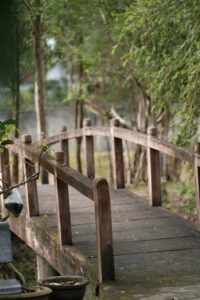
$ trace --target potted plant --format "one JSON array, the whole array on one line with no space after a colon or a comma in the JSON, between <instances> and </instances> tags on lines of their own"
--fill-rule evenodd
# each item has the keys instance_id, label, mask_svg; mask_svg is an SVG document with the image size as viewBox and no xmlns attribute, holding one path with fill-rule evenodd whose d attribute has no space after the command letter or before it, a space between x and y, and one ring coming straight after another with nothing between
<instances>
[{"instance_id":1,"label":"potted plant","mask_svg":"<svg viewBox=\"0 0 200 300\"><path fill-rule=\"evenodd\" d=\"M50 299L55 300L81 300L83 299L88 281L85 277L80 276L76 276L70 275L72 276L60 276L50 277L42 280L38 282L40 286L44 286L49 288L52 290L52 294L50 295Z\"/></svg>"}]
</instances>

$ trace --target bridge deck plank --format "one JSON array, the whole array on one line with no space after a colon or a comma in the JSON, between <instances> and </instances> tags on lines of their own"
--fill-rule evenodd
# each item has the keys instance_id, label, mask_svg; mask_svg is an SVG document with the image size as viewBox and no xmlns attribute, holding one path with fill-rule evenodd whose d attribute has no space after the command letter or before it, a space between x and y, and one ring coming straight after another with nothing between
<instances>
[{"instance_id":1,"label":"bridge deck plank","mask_svg":"<svg viewBox=\"0 0 200 300\"><path fill-rule=\"evenodd\" d=\"M146 283L153 278L170 278L177 276L180 278L187 276L200 277L200 239L199 232L195 226L162 208L157 207L151 208L145 200L128 192L111 190L111 199L115 263L117 277L117 281L112 285L107 285L101 290L105 299L112 299L111 294L114 293L118 294L118 299L125 299L126 288L132 296L131 287L141 280ZM49 185L38 186L38 189L41 217L35 217L28 221L23 215L17 221L11 217L11 229L23 239L37 252L43 251L48 261L54 264L54 267L64 274L66 271L73 272L73 268L77 265L77 272L80 267L87 271L89 267L95 273L96 256L95 235L94 204L91 200L85 197L72 188L69 189L71 214L73 246L67 246L61 249L58 244L57 239L56 208L54 192L54 187ZM123 289L124 293L120 294ZM39 244L43 241L43 245Z\"/></svg>"}]
</instances>

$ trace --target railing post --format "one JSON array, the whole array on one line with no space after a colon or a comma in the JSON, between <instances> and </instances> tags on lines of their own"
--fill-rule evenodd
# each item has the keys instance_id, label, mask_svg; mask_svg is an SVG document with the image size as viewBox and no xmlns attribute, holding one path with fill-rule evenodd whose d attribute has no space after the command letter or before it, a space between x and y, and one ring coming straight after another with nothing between
<instances>
[{"instance_id":1,"label":"railing post","mask_svg":"<svg viewBox=\"0 0 200 300\"><path fill-rule=\"evenodd\" d=\"M93 137L94 136L85 134L84 136L85 152L86 170L86 176L87 176L92 179L95 177L95 167L94 154L94 150ZM91 121L89 118L85 118L83 122L83 126L84 128L91 127Z\"/></svg>"},{"instance_id":2,"label":"railing post","mask_svg":"<svg viewBox=\"0 0 200 300\"><path fill-rule=\"evenodd\" d=\"M98 266L98 272L99 282L107 281L115 279L114 264L113 246L112 233L112 228L111 211L109 189L108 184L105 178L98 177L94 179L93 183L94 201L95 209L96 231L96 235Z\"/></svg>"},{"instance_id":3,"label":"railing post","mask_svg":"<svg viewBox=\"0 0 200 300\"><path fill-rule=\"evenodd\" d=\"M3 152L3 153L0 154L0 167L1 177L2 183L1 181L2 190L11 186L11 180L10 169L9 154L9 150L5 148ZM3 214L5 213L4 200L5 199L9 196L8 195L7 193L4 193L1 197L0 213Z\"/></svg>"},{"instance_id":4,"label":"railing post","mask_svg":"<svg viewBox=\"0 0 200 300\"><path fill-rule=\"evenodd\" d=\"M194 162L195 174L196 192L196 206L197 212L198 222L200 222L200 143L198 143L195 148L195 158Z\"/></svg>"},{"instance_id":5,"label":"railing post","mask_svg":"<svg viewBox=\"0 0 200 300\"><path fill-rule=\"evenodd\" d=\"M48 173L45 169L41 168L40 171L40 180L42 184L48 184L49 182ZM46 136L45 138L45 134L46 133L42 132L40 134L40 141L41 141L45 140Z\"/></svg>"},{"instance_id":6,"label":"railing post","mask_svg":"<svg viewBox=\"0 0 200 300\"><path fill-rule=\"evenodd\" d=\"M62 134L67 132L67 128L66 126L62 126L60 130L60 147L62 152L64 152L64 164L67 166L69 166L69 150L68 139L64 140L62 140Z\"/></svg>"},{"instance_id":7,"label":"railing post","mask_svg":"<svg viewBox=\"0 0 200 300\"><path fill-rule=\"evenodd\" d=\"M37 185L36 180L28 182L25 184L26 198L26 206L28 214L30 217L35 216L39 216L39 206L37 189ZM33 162L28 159L25 158L24 164L24 168L25 178L26 180L32 176L35 172L35 166ZM31 145L32 141L32 136L30 135L23 135L22 137L22 141L24 144L25 145Z\"/></svg>"},{"instance_id":8,"label":"railing post","mask_svg":"<svg viewBox=\"0 0 200 300\"><path fill-rule=\"evenodd\" d=\"M151 148L151 140L152 138L157 136L157 131L155 127L149 127L148 130L148 138L147 155L148 175L149 194L150 200L150 205L153 206L162 206L161 190L161 186L160 167L160 158L159 151Z\"/></svg>"},{"instance_id":9,"label":"railing post","mask_svg":"<svg viewBox=\"0 0 200 300\"><path fill-rule=\"evenodd\" d=\"M60 245L71 245L72 243L71 219L70 214L69 194L68 189L68 185L67 185L62 181L58 178L56 172L55 173L55 181L56 195L57 215L58 230ZM55 158L56 162L60 164L64 164L64 153L62 152L56 152L55 154Z\"/></svg>"},{"instance_id":10,"label":"railing post","mask_svg":"<svg viewBox=\"0 0 200 300\"><path fill-rule=\"evenodd\" d=\"M120 125L120 121L117 119L112 119L111 122L111 138L112 152L113 170L114 184L115 188L123 188L125 187L124 168L123 149L123 144L122 139L121 139L114 137L114 135L113 131L114 127L119 127Z\"/></svg>"}]
</instances>

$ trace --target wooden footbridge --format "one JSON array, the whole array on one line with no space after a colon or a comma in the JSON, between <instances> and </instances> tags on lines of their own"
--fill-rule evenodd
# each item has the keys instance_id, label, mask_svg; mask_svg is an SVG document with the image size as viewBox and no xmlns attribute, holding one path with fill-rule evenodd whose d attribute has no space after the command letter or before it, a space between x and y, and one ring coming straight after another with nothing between
<instances>
[{"instance_id":1,"label":"wooden footbridge","mask_svg":"<svg viewBox=\"0 0 200 300\"><path fill-rule=\"evenodd\" d=\"M93 287L100 284L100 298L107 299L199 299L200 283L200 238L198 229L188 222L162 208L160 165L160 155L165 154L174 156L192 164L195 170L196 190L196 207L200 221L200 148L198 144L195 151L179 147L160 140L156 136L156 128L150 127L147 135L120 128L118 120L113 120L110 128L96 128L91 126L91 122L87 118L82 129L67 131L64 126L59 134L46 140L49 145L60 143L60 152L56 152L54 159L47 155L40 159L41 167L54 176L54 184L48 184L42 185L35 181L28 182L21 191L24 195L25 209L19 218L10 217L10 224L12 231L28 244L38 255L42 257L60 274L66 274L84 273L92 281ZM149 191L149 201L133 194L125 190L123 144L125 140L146 147ZM26 178L30 177L35 171L34 165L37 161L37 156L31 143L31 136L25 135L1 155L1 166L3 181L10 184L9 157L9 151L24 157L24 168ZM94 139L97 135L110 138L113 162L114 188L109 188L107 181L101 177L95 178L94 153ZM69 167L69 150L68 143L69 139L83 137L85 152L86 175L81 174Z\"/></svg>"}]
</instances>

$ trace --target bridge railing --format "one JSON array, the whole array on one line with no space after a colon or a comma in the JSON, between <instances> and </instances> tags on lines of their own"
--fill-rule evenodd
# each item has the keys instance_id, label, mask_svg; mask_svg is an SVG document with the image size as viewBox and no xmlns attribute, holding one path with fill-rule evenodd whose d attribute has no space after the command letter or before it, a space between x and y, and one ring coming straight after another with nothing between
<instances>
[{"instance_id":1,"label":"bridge railing","mask_svg":"<svg viewBox=\"0 0 200 300\"><path fill-rule=\"evenodd\" d=\"M60 143L62 151L66 152L65 153L66 160L69 164L69 155L68 140L79 137L83 137L85 153L86 175L90 178L95 178L94 148L94 144L93 140L95 136L107 137L110 139L112 158L112 162L114 182L114 188L125 188L125 182L123 148L123 141L126 141L143 146L147 149L147 164L148 174L149 196L150 205L154 206L158 206L162 205L161 186L161 176L160 155L161 153L169 155L190 163L194 166L195 173L196 195L196 205L199 222L200 220L200 143L196 146L195 150L189 149L184 147L180 147L171 143L162 140L157 137L157 131L155 127L149 127L147 134L138 133L138 132L122 128L120 128L120 122L116 119L112 119L110 127L92 127L90 119L85 119L83 128L75 130L67 131L66 127L63 126L59 134L47 139L47 143L50 145Z\"/></svg>"},{"instance_id":2,"label":"bridge railing","mask_svg":"<svg viewBox=\"0 0 200 300\"><path fill-rule=\"evenodd\" d=\"M72 245L72 240L71 219L69 197L68 186L71 186L90 199L94 202L96 229L97 258L98 262L98 272L99 282L105 281L114 280L115 276L114 271L114 258L113 251L112 228L110 198L108 183L106 179L102 177L91 179L74 170L66 165L66 153L62 152L55 152L55 159L47 155L40 158L40 166L54 176L55 189L56 193L56 201L57 221L59 241L61 246L68 245ZM30 135L24 135L22 138L22 142L17 141L1 154L1 159L2 181L11 184L10 176L8 151L11 151L23 158L24 162L24 168L25 180L31 177L35 172L35 163L38 163L38 156L32 145L32 139ZM25 185L25 199L26 213L28 217L39 216L40 214L36 179L32 181L28 181Z\"/></svg>"}]
</instances>

